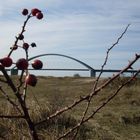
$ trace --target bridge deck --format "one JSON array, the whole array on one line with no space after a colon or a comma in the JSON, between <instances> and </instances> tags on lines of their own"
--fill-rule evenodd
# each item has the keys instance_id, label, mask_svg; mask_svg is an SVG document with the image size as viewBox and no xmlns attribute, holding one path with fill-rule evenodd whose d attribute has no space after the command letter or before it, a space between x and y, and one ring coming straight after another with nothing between
<instances>
[{"instance_id":1,"label":"bridge deck","mask_svg":"<svg viewBox=\"0 0 140 140\"><path fill-rule=\"evenodd\" d=\"M52 68L48 68L46 69L38 69L41 70L45 71L43 70L56 71L91 71L88 69L61 69L57 68L53 69ZM103 72L119 72L122 70L116 69L104 69ZM133 73L137 72L137 70L136 70L128 70L124 72ZM97 72L101 72L101 70L99 69L95 69L92 71ZM6 69L7 71L11 71L11 69ZM30 70L37 70L35 69L27 69ZM15 68L15 70L16 70L16 69Z\"/></svg>"}]
</instances>

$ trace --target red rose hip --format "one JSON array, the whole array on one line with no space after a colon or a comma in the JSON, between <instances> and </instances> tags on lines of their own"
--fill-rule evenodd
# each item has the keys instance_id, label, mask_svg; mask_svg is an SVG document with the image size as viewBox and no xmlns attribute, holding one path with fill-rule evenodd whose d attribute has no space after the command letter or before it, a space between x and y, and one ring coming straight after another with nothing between
<instances>
[{"instance_id":1,"label":"red rose hip","mask_svg":"<svg viewBox=\"0 0 140 140\"><path fill-rule=\"evenodd\" d=\"M37 80L36 76L32 74L28 74L25 79L25 83L31 86L35 86L37 82Z\"/></svg>"},{"instance_id":2,"label":"red rose hip","mask_svg":"<svg viewBox=\"0 0 140 140\"><path fill-rule=\"evenodd\" d=\"M18 61L16 63L17 68L20 70L26 70L28 67L28 62L25 58L22 58L18 59Z\"/></svg>"},{"instance_id":3,"label":"red rose hip","mask_svg":"<svg viewBox=\"0 0 140 140\"><path fill-rule=\"evenodd\" d=\"M23 47L26 51L29 47L29 44L27 43L23 43Z\"/></svg>"},{"instance_id":4,"label":"red rose hip","mask_svg":"<svg viewBox=\"0 0 140 140\"><path fill-rule=\"evenodd\" d=\"M34 69L40 69L44 66L43 65L42 61L41 61L37 59L33 61L32 66Z\"/></svg>"},{"instance_id":5,"label":"red rose hip","mask_svg":"<svg viewBox=\"0 0 140 140\"><path fill-rule=\"evenodd\" d=\"M35 16L36 16L37 13L42 11L38 10L40 9L35 8L31 10L32 15Z\"/></svg>"},{"instance_id":6,"label":"red rose hip","mask_svg":"<svg viewBox=\"0 0 140 140\"><path fill-rule=\"evenodd\" d=\"M5 57L1 59L0 60L1 64L5 67L10 67L11 66L13 62L11 58L9 57Z\"/></svg>"},{"instance_id":7,"label":"red rose hip","mask_svg":"<svg viewBox=\"0 0 140 140\"><path fill-rule=\"evenodd\" d=\"M43 14L40 12L39 11L36 15L36 18L40 20L41 19L43 18Z\"/></svg>"}]
</instances>

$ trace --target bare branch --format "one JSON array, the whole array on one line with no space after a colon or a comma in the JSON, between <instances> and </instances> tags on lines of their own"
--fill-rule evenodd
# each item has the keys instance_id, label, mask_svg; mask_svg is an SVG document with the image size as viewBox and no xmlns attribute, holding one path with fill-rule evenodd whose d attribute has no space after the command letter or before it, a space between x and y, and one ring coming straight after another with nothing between
<instances>
[{"instance_id":1,"label":"bare branch","mask_svg":"<svg viewBox=\"0 0 140 140\"><path fill-rule=\"evenodd\" d=\"M53 114L48 117L42 121L39 122L35 124L36 126L41 124L42 123L43 123L50 120L51 119L71 109L82 102L83 101L87 100L92 96L97 95L98 92L104 88L114 80L118 77L124 72L128 70L140 57L140 54L136 54L134 59L123 69L118 73L111 78L99 87L94 91L93 90L90 94L86 95L88 96L80 97L80 99L75 100L74 103L73 103L68 106L61 109L57 111Z\"/></svg>"},{"instance_id":2,"label":"bare branch","mask_svg":"<svg viewBox=\"0 0 140 140\"><path fill-rule=\"evenodd\" d=\"M128 29L128 28L130 25L129 23L127 26L120 36L114 44L107 50L105 59L103 65L101 66L101 70L98 77L97 78L94 85L93 90L94 92L96 88L99 80L103 72L103 70L108 60L109 54L112 49L117 45L124 35Z\"/></svg>"},{"instance_id":3,"label":"bare branch","mask_svg":"<svg viewBox=\"0 0 140 140\"><path fill-rule=\"evenodd\" d=\"M25 28L28 21L28 20L32 17L30 13L25 21L24 21L21 32L20 31L20 35L23 35L24 31L25 33ZM16 47L19 40L19 38L17 36L16 39L13 46L14 47L15 45ZM11 50L8 55L8 57L11 55L14 49L14 48L11 48Z\"/></svg>"},{"instance_id":4,"label":"bare branch","mask_svg":"<svg viewBox=\"0 0 140 140\"><path fill-rule=\"evenodd\" d=\"M13 82L7 73L4 67L0 64L0 72L1 70L3 74L7 81L9 86L10 86L14 93L16 93L17 90Z\"/></svg>"},{"instance_id":5,"label":"bare branch","mask_svg":"<svg viewBox=\"0 0 140 140\"><path fill-rule=\"evenodd\" d=\"M74 131L78 128L83 124L89 120L94 117L94 115L98 112L104 107L106 106L104 105L107 105L119 92L123 87L129 83L137 76L140 71L139 69L137 72L138 73L135 73L133 77L132 77L127 81L120 86L113 95L108 98L103 104L102 102L102 105L98 107L94 112L93 110L93 114L92 112L86 119L79 123L67 132L57 139L58 140L59 140L65 137Z\"/></svg>"},{"instance_id":6,"label":"bare branch","mask_svg":"<svg viewBox=\"0 0 140 140\"><path fill-rule=\"evenodd\" d=\"M26 97L27 89L27 85L24 81L24 83L23 96L24 103L26 106ZM28 52L29 51L25 50L26 55L26 59L28 62ZM28 74L28 68L26 71L26 77Z\"/></svg>"},{"instance_id":7,"label":"bare branch","mask_svg":"<svg viewBox=\"0 0 140 140\"><path fill-rule=\"evenodd\" d=\"M0 65L0 69L2 72L4 76L8 82L9 85L15 94L20 104L24 114L26 122L27 122L28 126L29 130L30 128L30 133L33 138L37 138L35 139L38 140L38 136L35 129L34 124L31 119L27 108L25 103L22 98L20 94L17 90L13 82L2 65Z\"/></svg>"},{"instance_id":8,"label":"bare branch","mask_svg":"<svg viewBox=\"0 0 140 140\"><path fill-rule=\"evenodd\" d=\"M103 70L105 66L107 63L110 51L118 44L120 40L126 32L128 28L130 25L129 23L127 26L120 36L121 37L118 37L117 41L107 50L106 55L104 62L101 67L101 70L98 77L97 77L92 90L94 91L92 92L94 92L98 84L100 78L103 72ZM91 101L93 96L93 95L92 93L89 99L85 108L85 112L84 110L83 115L81 119L79 124L81 124L85 117L87 113L90 106ZM79 128L81 125L77 128L77 131L72 140L74 140L75 139L77 134L78 134Z\"/></svg>"}]
</instances>

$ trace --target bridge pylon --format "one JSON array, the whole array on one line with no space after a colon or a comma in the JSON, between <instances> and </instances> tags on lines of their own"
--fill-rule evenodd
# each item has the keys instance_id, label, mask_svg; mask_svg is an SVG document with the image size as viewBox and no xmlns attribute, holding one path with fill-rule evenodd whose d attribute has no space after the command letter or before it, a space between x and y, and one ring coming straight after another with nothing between
<instances>
[{"instance_id":1,"label":"bridge pylon","mask_svg":"<svg viewBox=\"0 0 140 140\"><path fill-rule=\"evenodd\" d=\"M96 77L96 73L94 69L90 69L90 77Z\"/></svg>"}]
</instances>

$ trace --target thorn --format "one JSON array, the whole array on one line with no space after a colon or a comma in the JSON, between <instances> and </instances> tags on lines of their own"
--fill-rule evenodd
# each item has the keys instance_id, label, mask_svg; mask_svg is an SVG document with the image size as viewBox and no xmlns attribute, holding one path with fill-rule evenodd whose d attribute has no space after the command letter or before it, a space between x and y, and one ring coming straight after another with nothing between
<instances>
[{"instance_id":1,"label":"thorn","mask_svg":"<svg viewBox=\"0 0 140 140\"><path fill-rule=\"evenodd\" d=\"M133 70L133 67L131 66L128 68Z\"/></svg>"},{"instance_id":2,"label":"thorn","mask_svg":"<svg viewBox=\"0 0 140 140\"><path fill-rule=\"evenodd\" d=\"M81 101L83 98L81 95L80 97Z\"/></svg>"},{"instance_id":3,"label":"thorn","mask_svg":"<svg viewBox=\"0 0 140 140\"><path fill-rule=\"evenodd\" d=\"M140 55L136 53L135 55L137 59L138 57L139 59Z\"/></svg>"}]
</instances>

